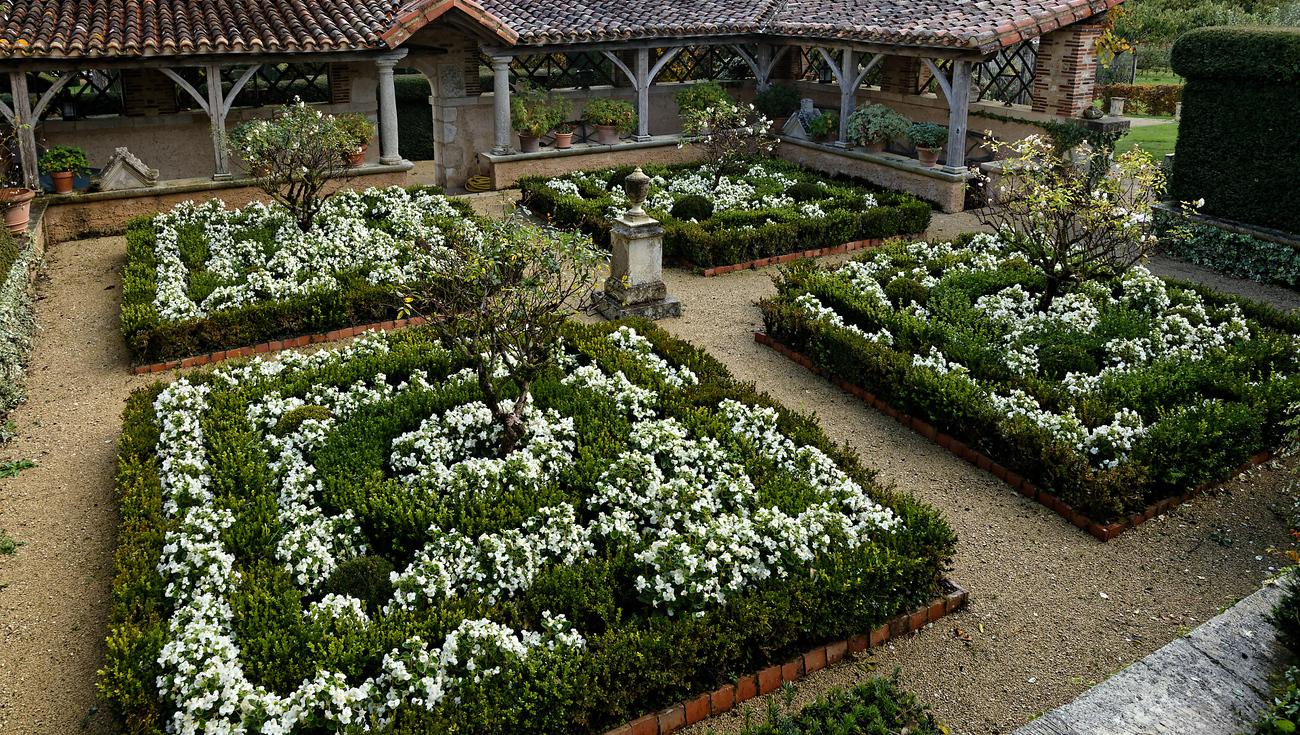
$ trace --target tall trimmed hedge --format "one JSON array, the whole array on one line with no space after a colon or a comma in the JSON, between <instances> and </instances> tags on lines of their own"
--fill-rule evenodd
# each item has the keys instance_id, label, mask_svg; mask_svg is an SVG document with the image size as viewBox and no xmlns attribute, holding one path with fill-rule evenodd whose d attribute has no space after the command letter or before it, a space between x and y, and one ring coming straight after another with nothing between
<instances>
[{"instance_id":1,"label":"tall trimmed hedge","mask_svg":"<svg viewBox=\"0 0 1300 735\"><path fill-rule=\"evenodd\" d=\"M1179 39L1172 52L1173 69L1187 80L1170 192L1179 201L1205 200L1205 213L1259 226L1300 233L1300 187L1294 179L1300 167L1300 28L1213 27L1191 31Z\"/></svg>"}]
</instances>

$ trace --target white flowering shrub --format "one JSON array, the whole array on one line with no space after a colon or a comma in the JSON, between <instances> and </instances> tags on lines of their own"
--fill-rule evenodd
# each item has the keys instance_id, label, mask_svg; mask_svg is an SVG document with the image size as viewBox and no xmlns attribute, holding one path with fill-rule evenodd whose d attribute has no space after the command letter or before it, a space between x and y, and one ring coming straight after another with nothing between
<instances>
[{"instance_id":1,"label":"white flowering shrub","mask_svg":"<svg viewBox=\"0 0 1300 735\"><path fill-rule=\"evenodd\" d=\"M786 269L778 298L762 303L769 333L818 357L822 367L961 438L1101 520L1142 508L1154 498L1178 494L1235 468L1253 454L1279 445L1288 405L1300 395L1300 319L1186 284L1168 283L1138 265L1108 278L1095 278L1073 284L1044 302L1045 280L1027 260L1022 246L982 233L953 242L896 244L831 270L805 264Z\"/></svg>"},{"instance_id":2,"label":"white flowering shrub","mask_svg":"<svg viewBox=\"0 0 1300 735\"><path fill-rule=\"evenodd\" d=\"M721 163L709 161L677 166L643 166L643 170L653 179L644 209L665 226L665 256L705 266L736 263L768 256L834 246L858 239L882 238L924 231L929 222L929 206L907 194L879 191L867 185L832 179L783 161L727 154ZM583 229L599 242L608 242L610 218L619 216L629 206L621 185L624 169L607 169L572 173L557 177L531 177L519 181L523 199L528 208L559 225Z\"/></svg>"},{"instance_id":3,"label":"white flowering shrub","mask_svg":"<svg viewBox=\"0 0 1300 735\"><path fill-rule=\"evenodd\" d=\"M306 232L298 227L291 212L277 203L255 202L239 209L228 209L220 199L183 203L153 218L135 221L128 229L128 261L124 277L123 331L139 359L157 359L188 354L218 347L245 345L283 334L297 325L317 331L346 325L358 317L378 321L395 313L395 289L406 284L426 282L447 272L449 245L480 237L480 230L466 208L431 189L390 187L342 191L323 203L314 216L315 226Z\"/></svg>"},{"instance_id":4,"label":"white flowering shrub","mask_svg":"<svg viewBox=\"0 0 1300 735\"><path fill-rule=\"evenodd\" d=\"M178 733L373 732L399 726L424 731L562 733L617 724L714 682L761 647L776 650L865 629L929 597L954 541L935 512L904 497L883 496L854 462L828 443L809 420L779 411L726 375L719 365L647 324L568 327L531 389L520 439L502 455L503 432L484 403L471 358L432 340L428 331L364 337L341 349L230 364L133 397L121 456L126 513L150 522L128 526L120 559L115 626L102 687L129 721ZM691 683L688 689L652 692L640 684L654 675ZM699 636L720 647L704 657L679 648L682 641ZM392 573L367 580L358 561Z\"/></svg>"}]
</instances>

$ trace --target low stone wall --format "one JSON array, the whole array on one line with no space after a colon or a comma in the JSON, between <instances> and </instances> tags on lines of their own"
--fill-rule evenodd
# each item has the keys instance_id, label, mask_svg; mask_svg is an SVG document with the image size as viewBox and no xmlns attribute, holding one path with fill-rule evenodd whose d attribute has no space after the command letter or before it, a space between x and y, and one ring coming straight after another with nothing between
<instances>
[{"instance_id":1,"label":"low stone wall","mask_svg":"<svg viewBox=\"0 0 1300 735\"><path fill-rule=\"evenodd\" d=\"M668 165L693 161L699 158L699 151L689 146L679 147L680 138L676 136L660 136L646 142L628 142L612 146L593 144L580 144L565 150L550 149L535 153L518 153L500 156L489 154L480 154L490 167L489 175L494 189L511 188L521 178L527 176L557 176L580 170L598 169L626 165Z\"/></svg>"},{"instance_id":2,"label":"low stone wall","mask_svg":"<svg viewBox=\"0 0 1300 735\"><path fill-rule=\"evenodd\" d=\"M169 209L186 200L204 200L214 197L222 198L228 206L237 207L258 199L266 199L265 194L246 179L219 181L203 178L167 182L155 188L123 191L49 195L42 198L46 208L42 222L45 242L51 244L93 236L121 234L129 220L137 216L155 214ZM408 185L411 163L390 166L374 165L359 169L354 177L341 180L332 187L364 188L374 186Z\"/></svg>"},{"instance_id":3,"label":"low stone wall","mask_svg":"<svg viewBox=\"0 0 1300 735\"><path fill-rule=\"evenodd\" d=\"M889 153L870 153L848 149L838 149L806 141L787 139L775 151L778 157L818 171L855 177L889 189L910 193L934 204L947 214L964 210L967 173L951 173L935 168L924 167L913 159Z\"/></svg>"}]
</instances>

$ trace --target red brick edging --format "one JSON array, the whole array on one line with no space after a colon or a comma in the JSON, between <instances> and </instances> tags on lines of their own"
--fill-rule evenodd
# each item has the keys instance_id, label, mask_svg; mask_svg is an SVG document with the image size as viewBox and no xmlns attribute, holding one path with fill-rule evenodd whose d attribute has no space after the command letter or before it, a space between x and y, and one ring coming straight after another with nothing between
<instances>
[{"instance_id":1,"label":"red brick edging","mask_svg":"<svg viewBox=\"0 0 1300 735\"><path fill-rule=\"evenodd\" d=\"M852 241L838 246L813 249L753 260L740 263L700 269L700 276L711 277L741 270L748 270L766 266L785 263L800 259L826 256L879 247L885 242L896 238L917 239L923 238L925 233L913 233L882 238Z\"/></svg>"},{"instance_id":2,"label":"red brick edging","mask_svg":"<svg viewBox=\"0 0 1300 735\"><path fill-rule=\"evenodd\" d=\"M337 341L360 335L368 331L389 331L410 326L417 326L424 323L424 317L417 316L406 319L391 320L341 328L330 331L264 342L249 346L228 349L156 363L132 366L132 372L136 375L161 372L174 369L197 367L232 359L317 344Z\"/></svg>"},{"instance_id":3,"label":"red brick edging","mask_svg":"<svg viewBox=\"0 0 1300 735\"><path fill-rule=\"evenodd\" d=\"M1103 525L1076 510L1055 495L1037 488L1032 481L1007 468L953 436L939 431L921 418L904 413L859 386L829 375L805 355L790 348L765 333L754 332L755 341L769 347L812 372L830 380L833 384L944 448L954 455L1001 479L1016 491L1054 511L1077 527L1104 542L1114 538L1124 531L1137 526L1182 504L1221 483L1211 482L1200 485L1181 495L1163 499L1124 519ZM1232 477L1270 460L1275 454L1271 451L1263 451L1254 455L1244 464L1233 471Z\"/></svg>"},{"instance_id":4,"label":"red brick edging","mask_svg":"<svg viewBox=\"0 0 1300 735\"><path fill-rule=\"evenodd\" d=\"M926 605L909 614L901 614L871 631L818 647L784 664L774 665L739 679L716 690L675 704L656 713L646 715L608 731L604 735L665 735L728 711L747 700L774 692L783 685L839 663L848 656L881 646L889 640L918 630L957 610L967 602L968 592L945 577L940 583L947 590Z\"/></svg>"}]
</instances>

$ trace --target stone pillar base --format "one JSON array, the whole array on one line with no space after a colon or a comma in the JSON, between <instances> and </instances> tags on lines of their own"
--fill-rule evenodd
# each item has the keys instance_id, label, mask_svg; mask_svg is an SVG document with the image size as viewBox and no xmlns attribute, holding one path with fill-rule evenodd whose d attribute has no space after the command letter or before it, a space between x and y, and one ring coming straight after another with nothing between
<instances>
[{"instance_id":1,"label":"stone pillar base","mask_svg":"<svg viewBox=\"0 0 1300 735\"><path fill-rule=\"evenodd\" d=\"M682 307L680 301L674 296L666 295L659 299L634 303L624 303L607 293L599 292L595 296L595 308L601 316L611 321L632 316L655 320L682 316Z\"/></svg>"}]
</instances>

